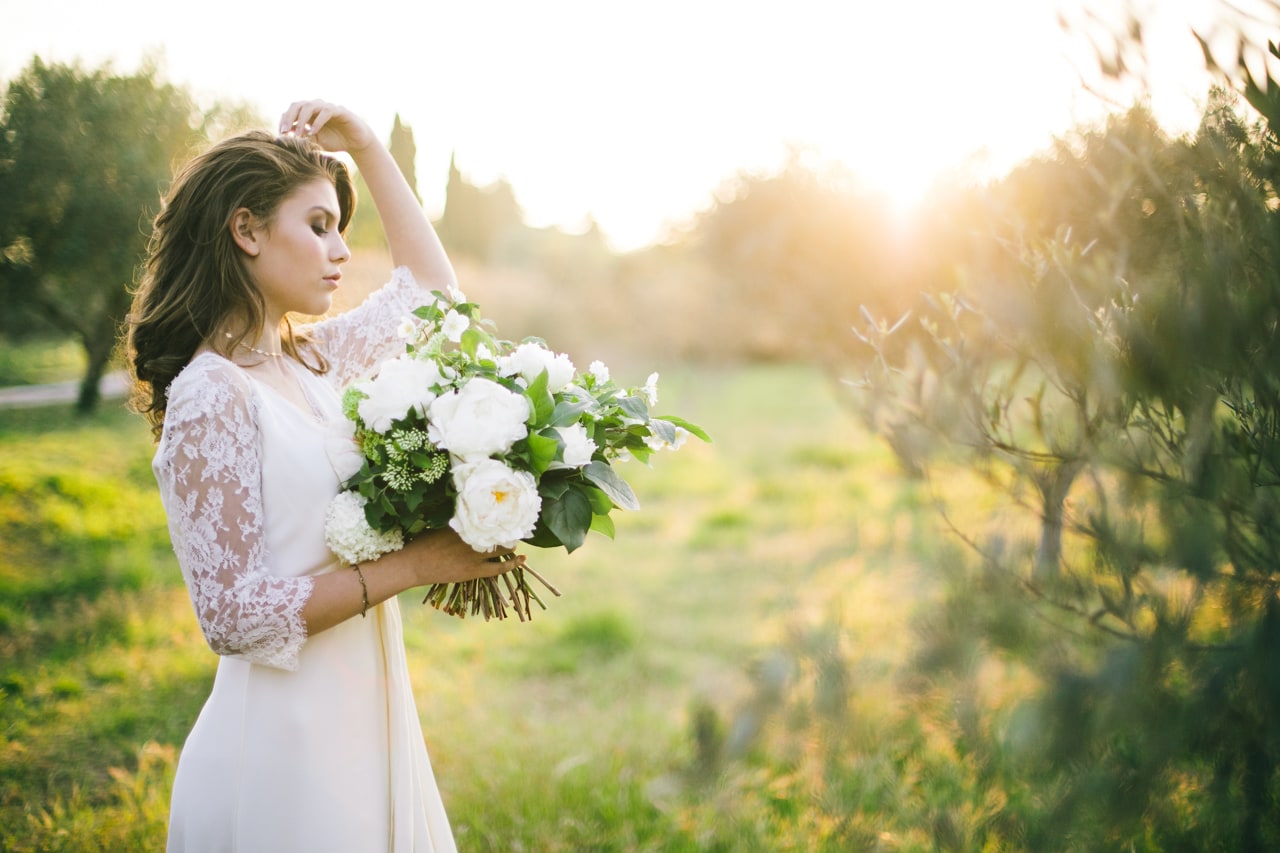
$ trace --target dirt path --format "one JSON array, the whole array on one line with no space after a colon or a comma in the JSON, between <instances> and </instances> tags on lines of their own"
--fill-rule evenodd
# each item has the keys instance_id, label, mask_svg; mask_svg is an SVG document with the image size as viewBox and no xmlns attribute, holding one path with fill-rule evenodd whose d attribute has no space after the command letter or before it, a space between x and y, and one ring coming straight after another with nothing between
<instances>
[{"instance_id":1,"label":"dirt path","mask_svg":"<svg viewBox=\"0 0 1280 853\"><path fill-rule=\"evenodd\" d=\"M0 408L12 408L40 406L75 401L79 390L79 382L74 380L65 382L40 385L18 386L0 388ZM124 372L108 373L101 382L101 393L104 400L124 397L128 392L128 378Z\"/></svg>"}]
</instances>

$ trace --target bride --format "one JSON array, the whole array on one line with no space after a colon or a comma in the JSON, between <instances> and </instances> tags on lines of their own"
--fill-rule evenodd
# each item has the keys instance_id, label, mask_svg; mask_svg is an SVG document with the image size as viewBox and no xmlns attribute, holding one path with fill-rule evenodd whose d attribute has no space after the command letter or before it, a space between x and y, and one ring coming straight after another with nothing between
<instances>
[{"instance_id":1,"label":"bride","mask_svg":"<svg viewBox=\"0 0 1280 853\"><path fill-rule=\"evenodd\" d=\"M453 851L455 846L426 751L408 677L396 594L413 587L494 575L507 548L479 554L447 529L429 532L375 561L345 567L325 548L324 509L341 486L333 462L351 447L338 396L342 386L400 350L396 329L406 314L455 282L450 262L396 164L365 122L343 107L320 101L293 103L282 116L278 135L255 131L229 138L196 157L178 173L157 218L127 331L136 407L149 421L158 440L154 465L174 547L201 629L220 659L213 688L182 750L171 799L169 851ZM345 165L326 152L347 152L365 179L385 227L395 269L390 282L354 310L295 329L287 315L327 313L350 253L342 237L356 201Z\"/></svg>"}]
</instances>

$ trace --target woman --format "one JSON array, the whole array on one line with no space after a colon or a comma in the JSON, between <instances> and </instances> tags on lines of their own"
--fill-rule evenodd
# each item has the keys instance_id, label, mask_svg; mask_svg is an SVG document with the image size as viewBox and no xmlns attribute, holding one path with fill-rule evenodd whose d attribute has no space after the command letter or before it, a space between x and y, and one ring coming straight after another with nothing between
<instances>
[{"instance_id":1,"label":"woman","mask_svg":"<svg viewBox=\"0 0 1280 853\"><path fill-rule=\"evenodd\" d=\"M333 463L351 448L338 390L401 349L395 331L405 315L454 283L454 271L394 160L361 119L342 107L319 101L293 103L281 118L280 137L258 132L230 138L197 157L176 177L154 229L128 335L137 404L159 437L154 464L175 550L202 630L220 659L213 689L181 753L172 798L169 833L170 851L451 851L455 847L423 742L406 666L396 594L416 586L493 575L506 551L478 554L447 529L420 536L395 553L352 567L340 565L323 543L325 507L341 486ZM355 200L346 166L324 152L346 151L361 171L382 217L396 270L390 284L348 313L293 331L288 313L325 314L350 254L342 238Z\"/></svg>"}]
</instances>

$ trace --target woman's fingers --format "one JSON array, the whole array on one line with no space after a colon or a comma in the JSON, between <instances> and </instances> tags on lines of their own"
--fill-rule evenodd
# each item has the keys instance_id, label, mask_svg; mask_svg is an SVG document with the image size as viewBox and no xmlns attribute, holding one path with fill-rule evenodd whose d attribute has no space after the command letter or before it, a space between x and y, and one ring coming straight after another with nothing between
<instances>
[{"instance_id":1,"label":"woman's fingers","mask_svg":"<svg viewBox=\"0 0 1280 853\"><path fill-rule=\"evenodd\" d=\"M293 102L281 116L279 133L284 134L292 133L301 136L315 136L337 112L337 106L321 100Z\"/></svg>"}]
</instances>

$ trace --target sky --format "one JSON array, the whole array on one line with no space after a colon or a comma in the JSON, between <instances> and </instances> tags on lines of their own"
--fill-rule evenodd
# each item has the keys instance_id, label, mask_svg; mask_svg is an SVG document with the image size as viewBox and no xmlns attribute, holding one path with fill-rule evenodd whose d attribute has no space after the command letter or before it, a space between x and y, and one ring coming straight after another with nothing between
<instances>
[{"instance_id":1,"label":"sky","mask_svg":"<svg viewBox=\"0 0 1280 853\"><path fill-rule=\"evenodd\" d=\"M902 211L925 202L938 176L998 174L1079 124L1091 122L1134 98L1102 85L1085 34L1096 28L1089 15L1114 20L1120 2L1073 0L652 0L641 3L613 0L352 0L348 2L198 4L176 0L0 0L0 81L18 73L34 57L133 71L147 55L159 57L164 78L188 87L200 101L247 101L270 122L293 100L318 97L346 104L361 114L385 140L397 111L415 133L419 187L429 214L441 211L450 155L473 183L509 180L530 224L580 230L593 217L617 249L632 249L651 242L705 208L736 174L776 171L791 151L847 166L868 189L887 194ZM1147 25L1149 97L1163 124L1177 131L1193 126L1208 83L1189 25L1205 28L1215 0L1135 0L1151 13Z\"/></svg>"}]
</instances>

